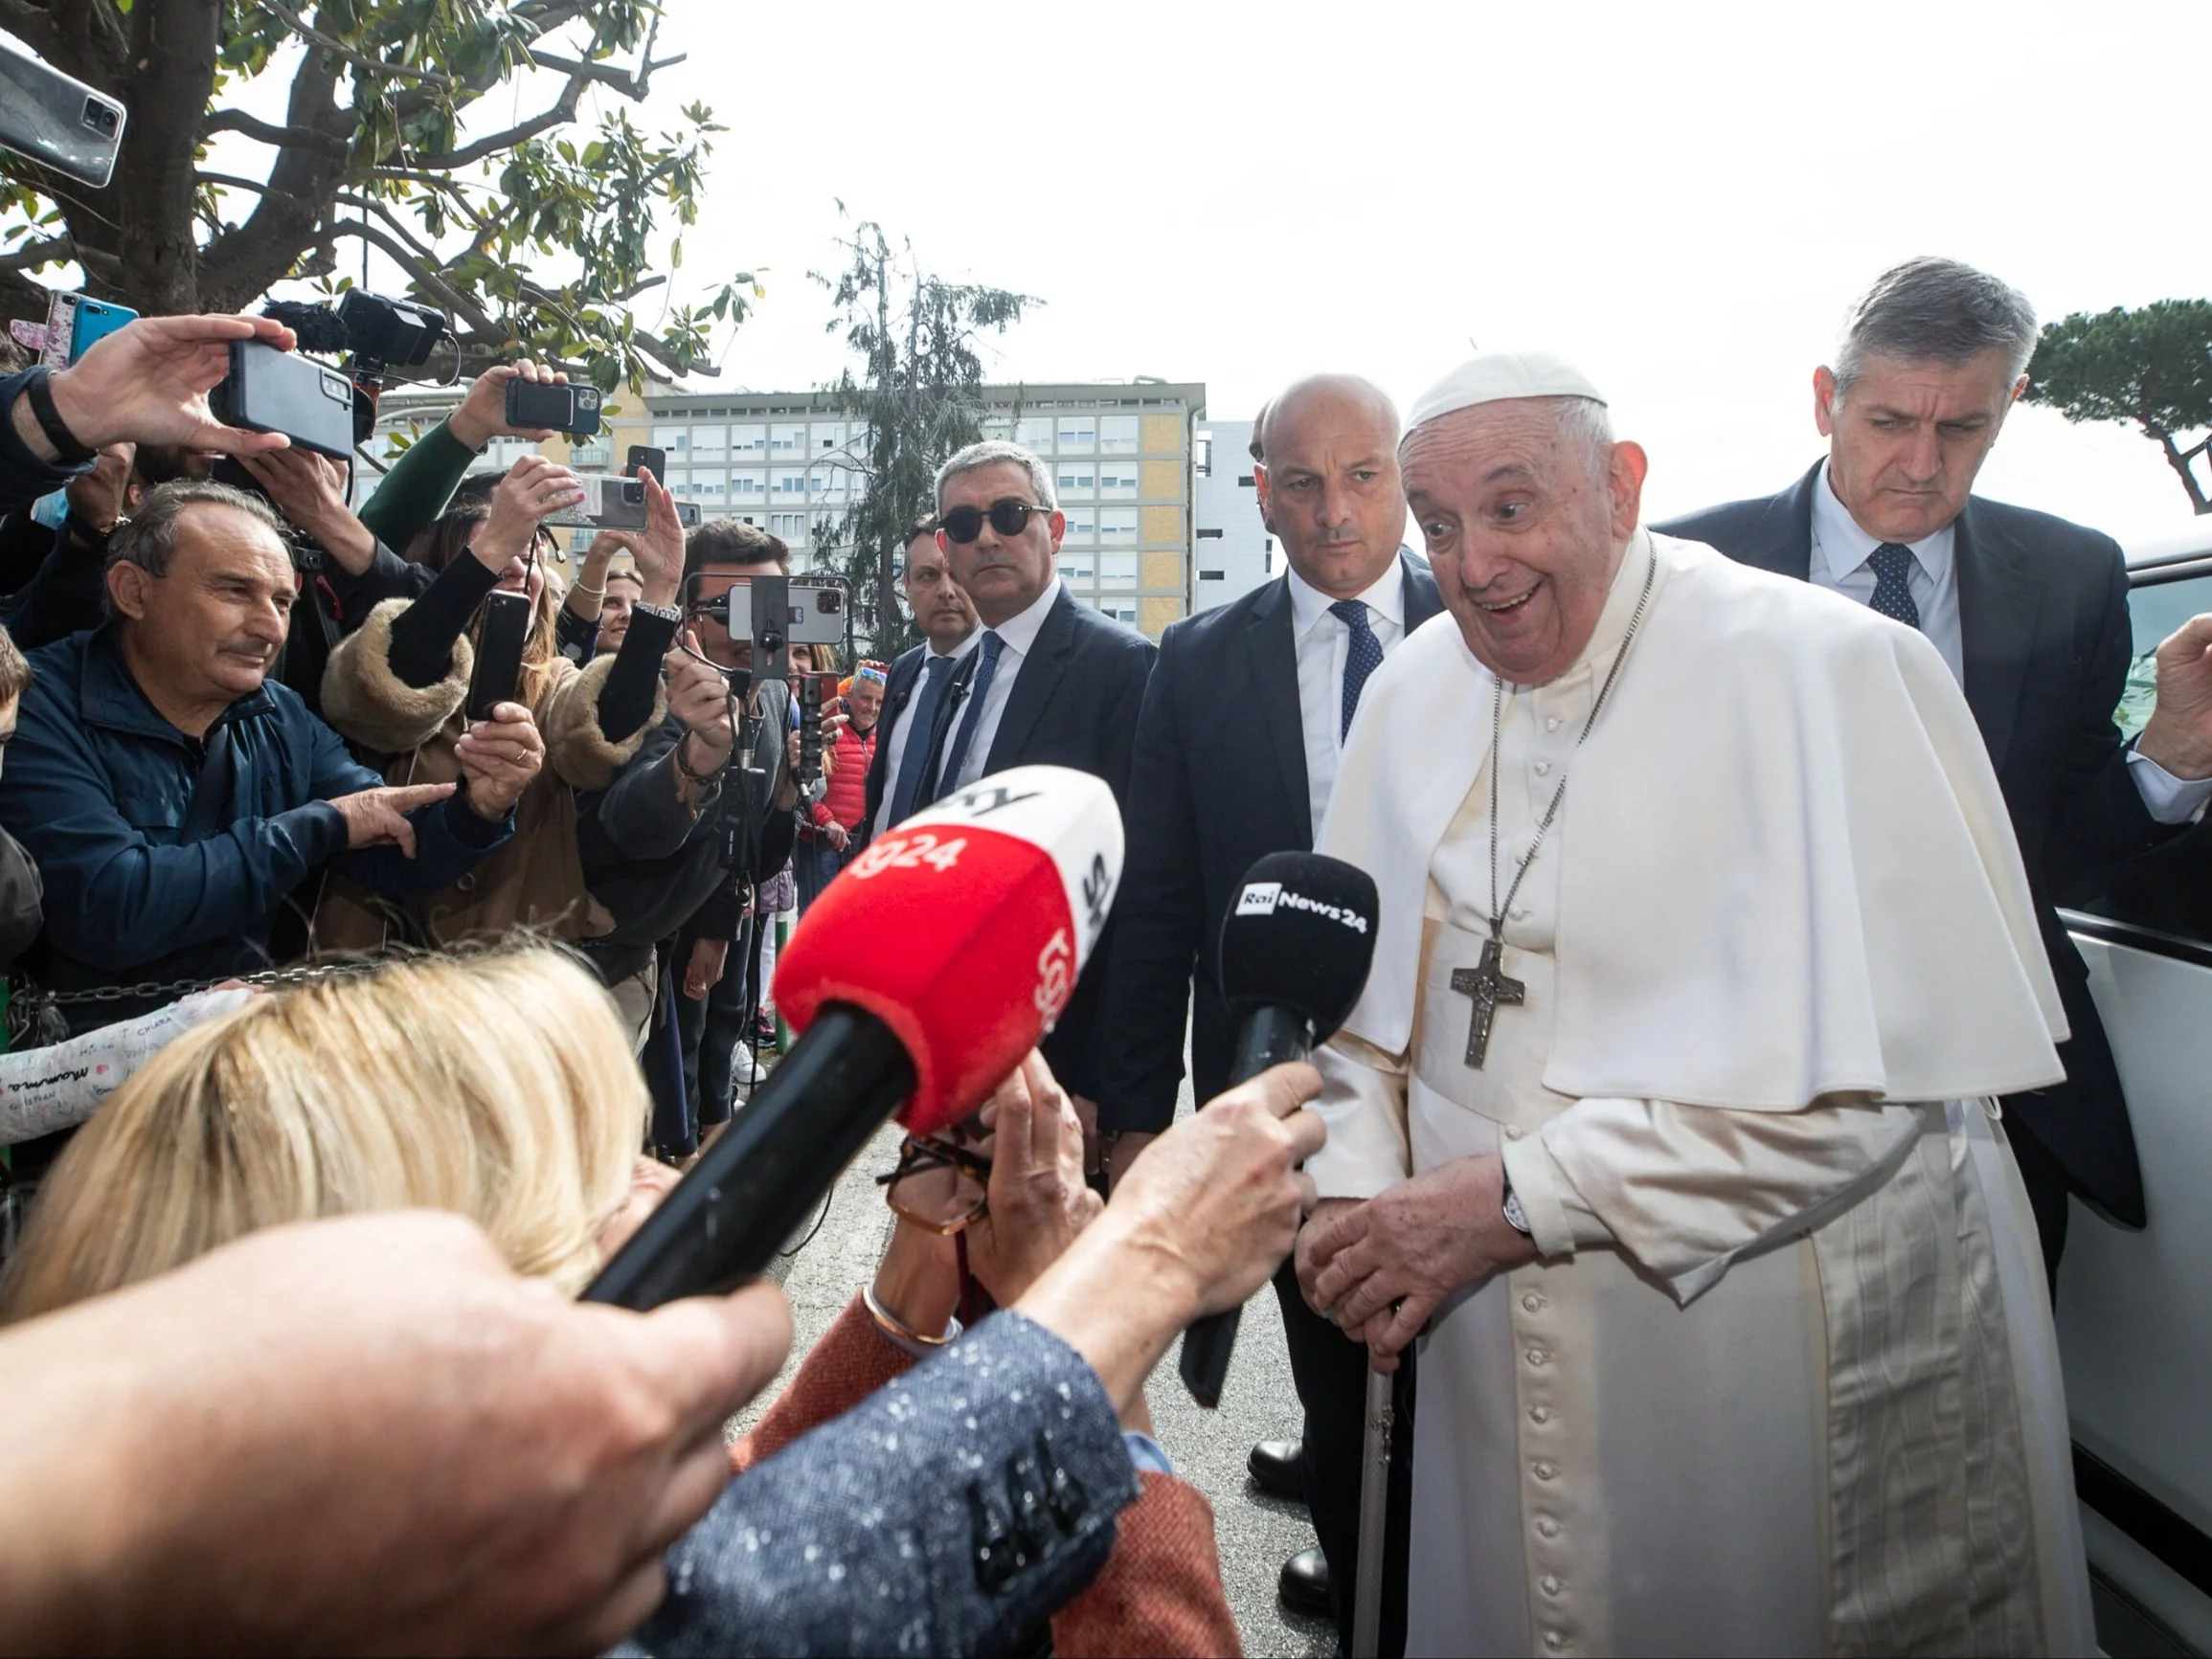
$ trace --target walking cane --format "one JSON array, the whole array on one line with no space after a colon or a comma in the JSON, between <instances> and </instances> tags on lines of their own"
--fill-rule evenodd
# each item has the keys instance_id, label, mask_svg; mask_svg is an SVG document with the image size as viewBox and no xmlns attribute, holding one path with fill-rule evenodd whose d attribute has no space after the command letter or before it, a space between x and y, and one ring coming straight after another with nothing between
<instances>
[{"instance_id":1,"label":"walking cane","mask_svg":"<svg viewBox=\"0 0 2212 1659\"><path fill-rule=\"evenodd\" d=\"M1351 1659L1377 1659L1383 1589L1388 1482L1392 1452L1393 1404L1393 1375L1374 1369L1371 1363L1367 1376L1365 1427Z\"/></svg>"}]
</instances>

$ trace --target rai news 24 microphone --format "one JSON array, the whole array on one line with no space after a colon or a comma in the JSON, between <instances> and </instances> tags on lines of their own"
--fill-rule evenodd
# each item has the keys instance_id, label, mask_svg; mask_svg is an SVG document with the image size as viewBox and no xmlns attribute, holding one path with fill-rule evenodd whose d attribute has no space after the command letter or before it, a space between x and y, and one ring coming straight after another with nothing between
<instances>
[{"instance_id":1,"label":"rai news 24 microphone","mask_svg":"<svg viewBox=\"0 0 2212 1659\"><path fill-rule=\"evenodd\" d=\"M1234 906L1223 921L1219 953L1221 992L1238 1025L1230 1084L1240 1084L1274 1065L1305 1058L1343 1025L1364 990L1372 960L1379 902L1375 884L1366 872L1343 861L1311 853L1280 852L1259 860L1248 872ZM1241 1312L1234 1308L1201 1318L1185 1331L1179 1359L1179 1374L1194 1400L1207 1409L1218 1405Z\"/></svg>"},{"instance_id":2,"label":"rai news 24 microphone","mask_svg":"<svg viewBox=\"0 0 2212 1659\"><path fill-rule=\"evenodd\" d=\"M1124 835L1115 799L1104 781L1070 769L1036 765L999 773L947 797L881 837L823 890L779 955L775 982L776 1004L801 1037L722 1134L583 1292L583 1299L644 1311L684 1296L724 1291L758 1275L874 1132L894 1112L913 1133L935 1133L978 1110L1053 1025L1104 927L1120 873Z\"/></svg>"}]
</instances>

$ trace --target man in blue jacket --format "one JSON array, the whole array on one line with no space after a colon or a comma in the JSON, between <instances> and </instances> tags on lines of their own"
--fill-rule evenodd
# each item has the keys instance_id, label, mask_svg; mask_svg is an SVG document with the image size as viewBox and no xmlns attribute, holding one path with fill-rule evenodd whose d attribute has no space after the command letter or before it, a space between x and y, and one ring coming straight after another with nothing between
<instances>
[{"instance_id":1,"label":"man in blue jacket","mask_svg":"<svg viewBox=\"0 0 2212 1659\"><path fill-rule=\"evenodd\" d=\"M386 788L286 686L264 682L282 646L297 582L276 518L262 502L216 483L178 482L157 488L111 543L105 577L111 620L31 654L33 676L0 788L0 820L35 858L47 889L40 981L57 992L217 978L263 967L277 908L304 879L330 861L372 889L404 897L448 886L511 834L513 803L543 759L543 747L525 708L506 703L460 741L463 784ZM73 1010L79 1030L136 1013L169 998L131 994Z\"/></svg>"}]
</instances>

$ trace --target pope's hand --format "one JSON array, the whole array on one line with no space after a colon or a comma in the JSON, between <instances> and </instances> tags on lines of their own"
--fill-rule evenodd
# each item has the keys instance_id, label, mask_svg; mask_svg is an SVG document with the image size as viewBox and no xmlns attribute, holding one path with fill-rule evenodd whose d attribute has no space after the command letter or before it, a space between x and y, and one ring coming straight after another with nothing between
<instances>
[{"instance_id":1,"label":"pope's hand","mask_svg":"<svg viewBox=\"0 0 2212 1659\"><path fill-rule=\"evenodd\" d=\"M1535 1258L1534 1245L1502 1220L1502 1161L1495 1155L1456 1159L1422 1173L1362 1203L1335 1200L1317 1207L1298 1243L1298 1261L1301 1287L1310 1305L1356 1339L1365 1339L1376 1369L1394 1370L1399 1353L1415 1337L1438 1305L1459 1289Z\"/></svg>"},{"instance_id":2,"label":"pope's hand","mask_svg":"<svg viewBox=\"0 0 2212 1659\"><path fill-rule=\"evenodd\" d=\"M2136 742L2136 750L2178 778L2195 779L2212 776L2212 613L2192 617L2157 647L2156 655L2156 691L2155 711Z\"/></svg>"}]
</instances>

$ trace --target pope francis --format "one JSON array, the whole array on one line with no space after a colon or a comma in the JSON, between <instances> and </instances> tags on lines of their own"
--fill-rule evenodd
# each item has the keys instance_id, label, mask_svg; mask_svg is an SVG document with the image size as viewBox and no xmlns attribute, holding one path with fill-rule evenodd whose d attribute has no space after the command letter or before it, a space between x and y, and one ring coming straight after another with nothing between
<instances>
[{"instance_id":1,"label":"pope francis","mask_svg":"<svg viewBox=\"0 0 2212 1659\"><path fill-rule=\"evenodd\" d=\"M1322 1056L1329 1145L1308 1164L1321 1197L1297 1252L1307 1298L1387 1365L1425 1327L1414 1454L1410 1653L2086 1653L2092 1644L2056 1354L2031 1218L1992 1097L2056 1082L2065 1028L2002 799L1968 706L1935 649L1917 632L1842 598L1637 528L1644 453L1613 438L1603 398L1557 357L1492 352L1468 363L1416 405L1400 454L1405 487L1449 610L1404 642L1367 687L1345 749L1321 849L1371 871L1382 893L1375 965L1362 1002Z\"/></svg>"}]
</instances>

